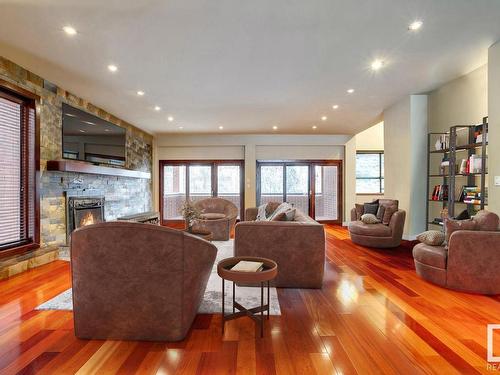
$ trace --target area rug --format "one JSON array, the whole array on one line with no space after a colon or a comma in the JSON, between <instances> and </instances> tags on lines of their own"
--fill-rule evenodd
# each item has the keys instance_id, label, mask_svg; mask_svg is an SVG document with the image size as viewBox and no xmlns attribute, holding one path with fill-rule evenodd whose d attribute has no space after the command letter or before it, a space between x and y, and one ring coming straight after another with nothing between
<instances>
[{"instance_id":1,"label":"area rug","mask_svg":"<svg viewBox=\"0 0 500 375\"><path fill-rule=\"evenodd\" d=\"M221 302L222 298L221 293L222 282L217 273L217 263L221 260L233 256L234 252L234 240L228 241L216 241L212 242L218 249L217 257L211 272L204 295L203 299L198 312L202 314L213 313L221 313ZM69 289L37 307L36 310L73 310L72 299L72 291ZM260 287L240 287L236 286L236 300L242 305L246 307L254 307L260 305ZM276 288L270 288L270 315L281 315ZM227 313L232 312L232 282L225 283L226 295L225 306Z\"/></svg>"}]
</instances>

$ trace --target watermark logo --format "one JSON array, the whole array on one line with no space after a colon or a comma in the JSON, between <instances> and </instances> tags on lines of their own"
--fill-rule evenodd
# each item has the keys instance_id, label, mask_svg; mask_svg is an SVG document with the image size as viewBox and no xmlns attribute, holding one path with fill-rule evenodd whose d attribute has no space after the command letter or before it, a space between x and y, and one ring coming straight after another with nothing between
<instances>
[{"instance_id":1,"label":"watermark logo","mask_svg":"<svg viewBox=\"0 0 500 375\"><path fill-rule=\"evenodd\" d=\"M495 356L494 353L493 335L495 330L500 330L500 324L488 324L487 327L487 360L488 362L492 362L499 363L500 361L500 356Z\"/></svg>"}]
</instances>

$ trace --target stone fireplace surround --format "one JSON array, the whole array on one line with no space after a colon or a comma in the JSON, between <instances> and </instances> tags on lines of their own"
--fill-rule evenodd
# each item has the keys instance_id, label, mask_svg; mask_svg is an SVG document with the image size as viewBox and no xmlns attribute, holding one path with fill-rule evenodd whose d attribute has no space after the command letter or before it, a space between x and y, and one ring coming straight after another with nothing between
<instances>
[{"instance_id":1,"label":"stone fireplace surround","mask_svg":"<svg viewBox=\"0 0 500 375\"><path fill-rule=\"evenodd\" d=\"M57 257L58 247L66 245L66 196L94 196L99 195L105 197L105 217L106 221L122 216L152 210L152 188L151 179L88 174L71 172L48 171L46 167L49 160L60 160L62 156L62 103L66 103L93 114L124 128L127 130L126 147L126 169L152 173L152 148L153 136L95 106L90 102L54 85L47 85L43 78L0 56L0 78L40 96L39 110L40 134L40 180L39 184L40 206L40 228L41 246L39 250L10 259L0 259L0 279L48 262Z\"/></svg>"}]
</instances>

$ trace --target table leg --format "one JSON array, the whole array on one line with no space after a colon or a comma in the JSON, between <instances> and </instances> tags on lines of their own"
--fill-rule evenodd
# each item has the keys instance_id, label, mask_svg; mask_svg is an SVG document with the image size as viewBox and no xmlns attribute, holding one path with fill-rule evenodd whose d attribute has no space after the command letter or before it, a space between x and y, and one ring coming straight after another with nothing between
<instances>
[{"instance_id":1,"label":"table leg","mask_svg":"<svg viewBox=\"0 0 500 375\"><path fill-rule=\"evenodd\" d=\"M225 322L224 318L225 312L225 287L224 278L222 278L222 334L224 334Z\"/></svg>"},{"instance_id":2,"label":"table leg","mask_svg":"<svg viewBox=\"0 0 500 375\"><path fill-rule=\"evenodd\" d=\"M232 296L233 300L233 315L235 312L235 283L233 280L233 298Z\"/></svg>"},{"instance_id":3,"label":"table leg","mask_svg":"<svg viewBox=\"0 0 500 375\"><path fill-rule=\"evenodd\" d=\"M269 320L270 301L270 281L267 281L267 303L268 307L267 312L267 319Z\"/></svg>"},{"instance_id":4,"label":"table leg","mask_svg":"<svg viewBox=\"0 0 500 375\"><path fill-rule=\"evenodd\" d=\"M261 282L261 314L260 325L261 337L263 337L263 333L264 315L263 307L264 303L264 284L265 283Z\"/></svg>"}]
</instances>

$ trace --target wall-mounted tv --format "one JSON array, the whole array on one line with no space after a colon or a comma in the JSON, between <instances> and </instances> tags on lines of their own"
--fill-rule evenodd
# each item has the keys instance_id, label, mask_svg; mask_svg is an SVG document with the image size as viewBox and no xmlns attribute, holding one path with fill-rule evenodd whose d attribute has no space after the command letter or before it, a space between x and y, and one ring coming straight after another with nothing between
<instances>
[{"instance_id":1,"label":"wall-mounted tv","mask_svg":"<svg viewBox=\"0 0 500 375\"><path fill-rule=\"evenodd\" d=\"M126 156L126 129L120 127L91 114L63 103L62 110L63 146L63 159L81 160L97 164L105 164L117 166L125 166Z\"/></svg>"}]
</instances>

